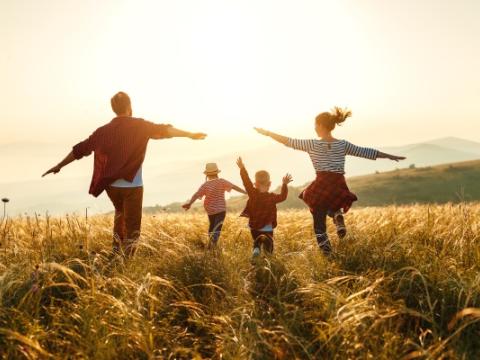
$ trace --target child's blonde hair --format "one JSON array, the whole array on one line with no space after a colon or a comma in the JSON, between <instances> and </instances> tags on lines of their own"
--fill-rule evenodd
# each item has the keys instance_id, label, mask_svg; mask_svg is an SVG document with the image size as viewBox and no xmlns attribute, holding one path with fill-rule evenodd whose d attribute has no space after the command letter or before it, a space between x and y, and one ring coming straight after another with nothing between
<instances>
[{"instance_id":1,"label":"child's blonde hair","mask_svg":"<svg viewBox=\"0 0 480 360\"><path fill-rule=\"evenodd\" d=\"M263 185L268 185L270 182L270 175L267 171L263 170L262 170L255 172L255 181L260 184Z\"/></svg>"},{"instance_id":2,"label":"child's blonde hair","mask_svg":"<svg viewBox=\"0 0 480 360\"><path fill-rule=\"evenodd\" d=\"M315 121L317 126L322 126L331 132L337 124L339 125L345 121L349 117L351 117L352 113L349 109L343 109L339 107L335 107L329 112L325 112L321 113L316 117Z\"/></svg>"}]
</instances>

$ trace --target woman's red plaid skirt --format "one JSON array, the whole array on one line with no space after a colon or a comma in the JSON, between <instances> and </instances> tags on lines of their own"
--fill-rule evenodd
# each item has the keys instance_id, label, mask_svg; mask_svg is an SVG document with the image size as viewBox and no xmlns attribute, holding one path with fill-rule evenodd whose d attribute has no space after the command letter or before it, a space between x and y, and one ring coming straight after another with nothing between
<instances>
[{"instance_id":1,"label":"woman's red plaid skirt","mask_svg":"<svg viewBox=\"0 0 480 360\"><path fill-rule=\"evenodd\" d=\"M317 177L307 188L303 190L299 197L307 204L312 211L317 208L321 208L326 210L337 211L343 209L344 214L352 207L352 203L358 199L356 195L350 191L346 183L345 178L342 174L332 172L322 171L317 173Z\"/></svg>"}]
</instances>

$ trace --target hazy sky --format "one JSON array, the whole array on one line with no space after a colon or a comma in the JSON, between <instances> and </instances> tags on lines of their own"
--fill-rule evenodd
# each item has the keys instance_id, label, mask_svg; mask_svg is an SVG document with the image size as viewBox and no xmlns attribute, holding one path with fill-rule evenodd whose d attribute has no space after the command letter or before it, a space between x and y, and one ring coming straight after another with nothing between
<instances>
[{"instance_id":1,"label":"hazy sky","mask_svg":"<svg viewBox=\"0 0 480 360\"><path fill-rule=\"evenodd\" d=\"M255 136L250 129L254 124L296 136L312 136L312 120L316 114L335 105L350 106L355 116L340 130L339 135L363 145L395 145L451 135L479 141L480 125L480 0L412 0L394 1L376 0L286 1L240 0L141 1L101 0L0 0L0 6L0 106L2 110L0 143L25 141L71 143L86 137L93 129L113 118L108 102L114 91L123 90L131 95L136 115L156 121L170 122L180 127L208 132L212 143L226 136L235 136L230 146L239 148L254 141L263 146L267 140Z\"/></svg>"}]
</instances>

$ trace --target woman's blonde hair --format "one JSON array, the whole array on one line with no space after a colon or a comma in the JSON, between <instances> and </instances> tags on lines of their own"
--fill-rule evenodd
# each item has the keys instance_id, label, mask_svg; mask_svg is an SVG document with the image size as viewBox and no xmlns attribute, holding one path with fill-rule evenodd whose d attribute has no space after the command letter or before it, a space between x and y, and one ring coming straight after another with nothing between
<instances>
[{"instance_id":1,"label":"woman's blonde hair","mask_svg":"<svg viewBox=\"0 0 480 360\"><path fill-rule=\"evenodd\" d=\"M332 132L336 125L340 125L349 117L351 117L352 113L349 109L343 109L339 107L335 107L329 112L324 112L319 114L315 119L316 125L321 126Z\"/></svg>"}]
</instances>

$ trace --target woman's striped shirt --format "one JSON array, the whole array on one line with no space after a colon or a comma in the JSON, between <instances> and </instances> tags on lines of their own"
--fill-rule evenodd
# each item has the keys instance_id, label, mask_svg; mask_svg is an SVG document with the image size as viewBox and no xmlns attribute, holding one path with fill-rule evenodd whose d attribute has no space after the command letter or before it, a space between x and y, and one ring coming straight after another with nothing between
<instances>
[{"instance_id":1,"label":"woman's striped shirt","mask_svg":"<svg viewBox=\"0 0 480 360\"><path fill-rule=\"evenodd\" d=\"M231 192L233 186L230 182L226 180L221 178L211 180L207 180L204 184L202 184L198 190L194 195L194 198L199 199L203 198L205 195L204 207L208 215L213 215L222 212L226 211L225 191Z\"/></svg>"},{"instance_id":2,"label":"woman's striped shirt","mask_svg":"<svg viewBox=\"0 0 480 360\"><path fill-rule=\"evenodd\" d=\"M370 148L356 146L345 140L337 140L330 142L317 139L294 139L290 138L286 146L299 150L307 152L310 156L312 162L316 172L322 171L326 171L344 174L345 160L345 156L348 155L374 160L378 157L378 150Z\"/></svg>"}]
</instances>

